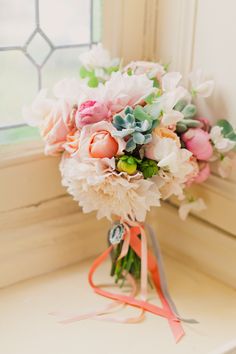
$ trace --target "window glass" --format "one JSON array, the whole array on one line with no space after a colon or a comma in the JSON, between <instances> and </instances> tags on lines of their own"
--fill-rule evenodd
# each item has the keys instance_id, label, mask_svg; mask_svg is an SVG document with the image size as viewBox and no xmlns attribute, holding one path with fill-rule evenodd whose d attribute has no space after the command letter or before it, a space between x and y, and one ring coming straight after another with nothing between
<instances>
[{"instance_id":1,"label":"window glass","mask_svg":"<svg viewBox=\"0 0 236 354\"><path fill-rule=\"evenodd\" d=\"M15 0L0 0L0 116L0 128L4 128L23 124L21 113L21 107L31 101L41 87L50 87L57 81L65 77L78 76L79 70L79 64L78 55L101 40L101 14L102 0L23 0L19 1Z\"/></svg>"}]
</instances>

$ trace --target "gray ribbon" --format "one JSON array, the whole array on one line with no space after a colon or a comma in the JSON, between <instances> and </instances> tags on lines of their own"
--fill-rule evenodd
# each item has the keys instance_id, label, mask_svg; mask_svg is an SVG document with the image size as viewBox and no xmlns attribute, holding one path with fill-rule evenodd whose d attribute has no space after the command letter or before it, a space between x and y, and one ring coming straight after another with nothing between
<instances>
[{"instance_id":1,"label":"gray ribbon","mask_svg":"<svg viewBox=\"0 0 236 354\"><path fill-rule=\"evenodd\" d=\"M146 224L145 225L145 226L148 231L152 244L154 254L157 261L160 279L161 287L161 289L171 309L178 319L184 322L193 324L200 323L194 319L188 319L182 318L179 314L175 304L173 301L169 292L165 274L164 269L163 261L162 259L160 247L154 231L152 227L150 225Z\"/></svg>"}]
</instances>

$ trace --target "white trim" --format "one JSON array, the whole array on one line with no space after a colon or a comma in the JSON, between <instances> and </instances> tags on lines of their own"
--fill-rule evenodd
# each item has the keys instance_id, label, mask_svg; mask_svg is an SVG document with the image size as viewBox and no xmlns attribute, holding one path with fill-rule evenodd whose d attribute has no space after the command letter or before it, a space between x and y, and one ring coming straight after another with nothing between
<instances>
[{"instance_id":1,"label":"white trim","mask_svg":"<svg viewBox=\"0 0 236 354\"><path fill-rule=\"evenodd\" d=\"M159 0L158 10L158 16L157 20L158 22L156 34L156 57L165 62L166 63L170 62L172 69L180 71L183 75L185 83L186 82L187 74L190 72L192 64L193 41L195 30L197 0L179 0L175 1L169 0Z\"/></svg>"}]
</instances>

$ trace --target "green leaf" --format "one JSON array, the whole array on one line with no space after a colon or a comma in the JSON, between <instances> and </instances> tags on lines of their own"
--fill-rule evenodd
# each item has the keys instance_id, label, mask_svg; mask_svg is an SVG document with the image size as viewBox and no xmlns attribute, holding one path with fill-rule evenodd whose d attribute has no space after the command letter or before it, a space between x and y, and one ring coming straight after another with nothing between
<instances>
[{"instance_id":1,"label":"green leaf","mask_svg":"<svg viewBox=\"0 0 236 354\"><path fill-rule=\"evenodd\" d=\"M186 105L182 111L183 114L185 118L193 118L196 114L197 110L195 105L191 104L187 104L189 105Z\"/></svg>"},{"instance_id":2,"label":"green leaf","mask_svg":"<svg viewBox=\"0 0 236 354\"><path fill-rule=\"evenodd\" d=\"M119 66L112 66L110 67L105 69L105 70L107 73L107 74L111 75L113 71L114 72L117 72L119 70Z\"/></svg>"},{"instance_id":3,"label":"green leaf","mask_svg":"<svg viewBox=\"0 0 236 354\"><path fill-rule=\"evenodd\" d=\"M151 130L150 128L151 131L157 127L160 123L160 120L154 120L152 123Z\"/></svg>"},{"instance_id":4,"label":"green leaf","mask_svg":"<svg viewBox=\"0 0 236 354\"><path fill-rule=\"evenodd\" d=\"M144 106L144 111L150 116L152 116L149 118L156 119L161 115L161 107L160 103L157 102L152 104Z\"/></svg>"},{"instance_id":5,"label":"green leaf","mask_svg":"<svg viewBox=\"0 0 236 354\"><path fill-rule=\"evenodd\" d=\"M83 79L90 76L91 74L91 72L87 70L84 66L81 66L80 71L80 77Z\"/></svg>"},{"instance_id":6,"label":"green leaf","mask_svg":"<svg viewBox=\"0 0 236 354\"><path fill-rule=\"evenodd\" d=\"M187 101L182 99L183 100L178 101L174 107L174 110L180 111L180 112L184 109L187 104Z\"/></svg>"},{"instance_id":7,"label":"green leaf","mask_svg":"<svg viewBox=\"0 0 236 354\"><path fill-rule=\"evenodd\" d=\"M148 104L152 104L156 96L155 93L152 93L145 98L145 102Z\"/></svg>"},{"instance_id":8,"label":"green leaf","mask_svg":"<svg viewBox=\"0 0 236 354\"><path fill-rule=\"evenodd\" d=\"M129 113L126 115L126 119L129 124L134 124L135 120L133 115Z\"/></svg>"},{"instance_id":9,"label":"green leaf","mask_svg":"<svg viewBox=\"0 0 236 354\"><path fill-rule=\"evenodd\" d=\"M132 136L133 136L133 141L137 144L142 145L144 143L145 139L144 135L143 134L138 132L134 132Z\"/></svg>"},{"instance_id":10,"label":"green leaf","mask_svg":"<svg viewBox=\"0 0 236 354\"><path fill-rule=\"evenodd\" d=\"M201 126L201 122L197 120L191 119L184 119L184 122L183 123L189 128L196 128Z\"/></svg>"},{"instance_id":11,"label":"green leaf","mask_svg":"<svg viewBox=\"0 0 236 354\"><path fill-rule=\"evenodd\" d=\"M156 77L152 79L153 83L153 86L157 88L160 88L160 84Z\"/></svg>"},{"instance_id":12,"label":"green leaf","mask_svg":"<svg viewBox=\"0 0 236 354\"><path fill-rule=\"evenodd\" d=\"M130 155L127 159L127 163L131 165L132 165L136 163L135 158L131 156Z\"/></svg>"},{"instance_id":13,"label":"green leaf","mask_svg":"<svg viewBox=\"0 0 236 354\"><path fill-rule=\"evenodd\" d=\"M93 88L97 87L99 83L98 79L94 76L90 78L88 82L88 86L92 88Z\"/></svg>"},{"instance_id":14,"label":"green leaf","mask_svg":"<svg viewBox=\"0 0 236 354\"><path fill-rule=\"evenodd\" d=\"M217 125L222 128L222 133L224 137L234 141L236 141L236 134L232 125L226 120L222 119L217 122Z\"/></svg>"},{"instance_id":15,"label":"green leaf","mask_svg":"<svg viewBox=\"0 0 236 354\"><path fill-rule=\"evenodd\" d=\"M148 159L146 160L145 160L141 163L140 168L141 172L142 172L145 179L150 178L154 175L158 173L158 169L157 162L153 160Z\"/></svg>"},{"instance_id":16,"label":"green leaf","mask_svg":"<svg viewBox=\"0 0 236 354\"><path fill-rule=\"evenodd\" d=\"M181 121L182 122L177 122L176 129L177 133L184 133L188 129L186 125Z\"/></svg>"},{"instance_id":17,"label":"green leaf","mask_svg":"<svg viewBox=\"0 0 236 354\"><path fill-rule=\"evenodd\" d=\"M148 120L149 122L150 118L150 115L144 111L144 109L140 106L139 105L135 107L134 111L134 115L137 120L141 121Z\"/></svg>"},{"instance_id":18,"label":"green leaf","mask_svg":"<svg viewBox=\"0 0 236 354\"><path fill-rule=\"evenodd\" d=\"M152 135L151 134L147 134L143 137L145 137L144 144L145 144L149 143L152 139Z\"/></svg>"},{"instance_id":19,"label":"green leaf","mask_svg":"<svg viewBox=\"0 0 236 354\"><path fill-rule=\"evenodd\" d=\"M125 127L125 121L122 116L118 115L115 115L113 118L113 123L116 127L120 127L121 125L121 127Z\"/></svg>"},{"instance_id":20,"label":"green leaf","mask_svg":"<svg viewBox=\"0 0 236 354\"><path fill-rule=\"evenodd\" d=\"M132 136L128 141L126 145L125 151L126 150L128 152L132 152L136 147L135 141L134 143Z\"/></svg>"},{"instance_id":21,"label":"green leaf","mask_svg":"<svg viewBox=\"0 0 236 354\"><path fill-rule=\"evenodd\" d=\"M127 106L124 111L125 115L130 114L134 113L133 112L133 109L129 106Z\"/></svg>"},{"instance_id":22,"label":"green leaf","mask_svg":"<svg viewBox=\"0 0 236 354\"><path fill-rule=\"evenodd\" d=\"M171 63L170 62L165 64L164 63L163 67L166 72L169 70L169 67Z\"/></svg>"},{"instance_id":23,"label":"green leaf","mask_svg":"<svg viewBox=\"0 0 236 354\"><path fill-rule=\"evenodd\" d=\"M127 73L129 76L132 76L133 73L131 68L128 68Z\"/></svg>"}]
</instances>

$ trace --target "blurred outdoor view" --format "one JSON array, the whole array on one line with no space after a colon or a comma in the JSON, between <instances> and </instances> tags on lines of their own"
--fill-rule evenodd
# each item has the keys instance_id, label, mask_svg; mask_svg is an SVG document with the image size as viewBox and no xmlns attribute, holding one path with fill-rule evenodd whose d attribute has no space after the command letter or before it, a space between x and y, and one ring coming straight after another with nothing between
<instances>
[{"instance_id":1,"label":"blurred outdoor view","mask_svg":"<svg viewBox=\"0 0 236 354\"><path fill-rule=\"evenodd\" d=\"M102 0L0 0L0 127L22 124L21 109L22 105L29 104L41 87L51 87L57 81L65 77L79 77L79 65L78 55L95 43L99 42L101 37L101 14Z\"/></svg>"}]
</instances>

